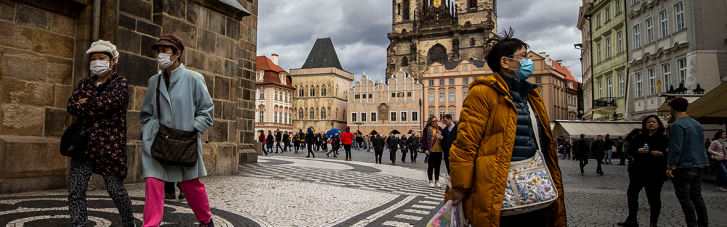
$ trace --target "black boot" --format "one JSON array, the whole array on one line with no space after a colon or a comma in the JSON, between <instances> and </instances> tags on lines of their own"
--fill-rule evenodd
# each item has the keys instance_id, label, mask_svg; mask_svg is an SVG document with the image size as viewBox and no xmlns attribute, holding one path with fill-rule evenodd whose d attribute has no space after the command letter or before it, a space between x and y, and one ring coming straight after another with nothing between
<instances>
[{"instance_id":1,"label":"black boot","mask_svg":"<svg viewBox=\"0 0 727 227\"><path fill-rule=\"evenodd\" d=\"M637 221L632 219L627 218L624 222L617 223L618 226L633 227L638 227L639 225Z\"/></svg>"},{"instance_id":2,"label":"black boot","mask_svg":"<svg viewBox=\"0 0 727 227\"><path fill-rule=\"evenodd\" d=\"M212 219L210 219L209 223L205 224L200 223L199 226L200 227L213 227L215 226Z\"/></svg>"}]
</instances>

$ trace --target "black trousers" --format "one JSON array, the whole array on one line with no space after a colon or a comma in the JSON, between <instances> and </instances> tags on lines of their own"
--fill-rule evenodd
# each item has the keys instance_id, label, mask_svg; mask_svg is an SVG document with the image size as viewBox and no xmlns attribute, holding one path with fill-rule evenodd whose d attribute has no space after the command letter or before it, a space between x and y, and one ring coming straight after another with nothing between
<instances>
[{"instance_id":1,"label":"black trousers","mask_svg":"<svg viewBox=\"0 0 727 227\"><path fill-rule=\"evenodd\" d=\"M294 143L295 153L297 153L300 148L300 143Z\"/></svg>"},{"instance_id":2,"label":"black trousers","mask_svg":"<svg viewBox=\"0 0 727 227\"><path fill-rule=\"evenodd\" d=\"M588 163L588 159L586 158L579 158L580 170L582 175L584 172L584 168Z\"/></svg>"},{"instance_id":3,"label":"black trousers","mask_svg":"<svg viewBox=\"0 0 727 227\"><path fill-rule=\"evenodd\" d=\"M411 149L409 150L410 154L411 161L416 161L418 153L416 149Z\"/></svg>"},{"instance_id":4,"label":"black trousers","mask_svg":"<svg viewBox=\"0 0 727 227\"><path fill-rule=\"evenodd\" d=\"M174 194L176 197L176 191L174 187L175 183L176 182L165 182L164 189L165 193ZM179 182L176 183L177 188L179 188L181 193L181 186Z\"/></svg>"},{"instance_id":5,"label":"black trousers","mask_svg":"<svg viewBox=\"0 0 727 227\"><path fill-rule=\"evenodd\" d=\"M351 145L344 145L345 153L346 153L346 157L347 159L352 158L351 151Z\"/></svg>"},{"instance_id":6,"label":"black trousers","mask_svg":"<svg viewBox=\"0 0 727 227\"><path fill-rule=\"evenodd\" d=\"M447 174L451 173L450 172L449 155L449 151L444 151L443 154L443 159L445 163L446 171L447 169Z\"/></svg>"},{"instance_id":7,"label":"black trousers","mask_svg":"<svg viewBox=\"0 0 727 227\"><path fill-rule=\"evenodd\" d=\"M406 154L408 150L407 148L402 148L401 150L402 154L401 161L404 162L405 162L407 154L406 156Z\"/></svg>"},{"instance_id":8,"label":"black trousers","mask_svg":"<svg viewBox=\"0 0 727 227\"><path fill-rule=\"evenodd\" d=\"M313 152L313 144L308 144L307 148L308 150L307 158L308 156L309 158L312 154L312 157L315 157L315 154Z\"/></svg>"},{"instance_id":9,"label":"black trousers","mask_svg":"<svg viewBox=\"0 0 727 227\"><path fill-rule=\"evenodd\" d=\"M432 174L434 174L434 179L438 181L439 179L441 165L442 155L443 152L430 152L428 163L427 174L430 181L432 180Z\"/></svg>"},{"instance_id":10,"label":"black trousers","mask_svg":"<svg viewBox=\"0 0 727 227\"><path fill-rule=\"evenodd\" d=\"M674 187L676 196L682 208L686 221L687 227L708 226L708 218L707 209L703 198L701 194L701 186L702 182L703 168L681 168L673 171L674 178L672 180Z\"/></svg>"},{"instance_id":11,"label":"black trousers","mask_svg":"<svg viewBox=\"0 0 727 227\"><path fill-rule=\"evenodd\" d=\"M547 227L546 218L546 208L537 210L522 214L515 215L509 216L500 216L500 227L519 227L523 226L532 227Z\"/></svg>"},{"instance_id":12,"label":"black trousers","mask_svg":"<svg viewBox=\"0 0 727 227\"><path fill-rule=\"evenodd\" d=\"M596 159L597 161L597 167L596 169L597 173L601 174L602 173L603 173L601 165L603 164L603 158L598 158Z\"/></svg>"},{"instance_id":13,"label":"black trousers","mask_svg":"<svg viewBox=\"0 0 727 227\"><path fill-rule=\"evenodd\" d=\"M378 164L382 163L382 160L383 150L375 150L375 163L380 163Z\"/></svg>"},{"instance_id":14,"label":"black trousers","mask_svg":"<svg viewBox=\"0 0 727 227\"><path fill-rule=\"evenodd\" d=\"M88 219L87 203L86 194L92 173L92 162L87 158L83 157L81 158L72 158L69 174L68 195L69 207L71 222L71 226L75 227L86 226ZM121 217L123 226L134 226L134 219L132 209L132 203L125 187L124 183L124 179L119 176L104 175L103 177L108 193L115 205Z\"/></svg>"},{"instance_id":15,"label":"black trousers","mask_svg":"<svg viewBox=\"0 0 727 227\"><path fill-rule=\"evenodd\" d=\"M395 163L396 159L396 155L397 151L396 149L390 149L390 161L393 163Z\"/></svg>"},{"instance_id":16,"label":"black trousers","mask_svg":"<svg viewBox=\"0 0 727 227\"><path fill-rule=\"evenodd\" d=\"M637 220L637 214L639 207L638 200L640 191L645 188L647 200L650 206L650 224L657 224L661 208L661 193L664 182L661 177L645 176L638 176L636 177L630 177L627 192L627 196L629 212L628 220Z\"/></svg>"}]
</instances>

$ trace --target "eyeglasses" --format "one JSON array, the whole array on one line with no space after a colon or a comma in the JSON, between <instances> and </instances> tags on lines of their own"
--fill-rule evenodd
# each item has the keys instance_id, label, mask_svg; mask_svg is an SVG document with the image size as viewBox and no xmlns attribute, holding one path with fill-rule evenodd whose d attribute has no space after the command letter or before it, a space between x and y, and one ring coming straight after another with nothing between
<instances>
[{"instance_id":1,"label":"eyeglasses","mask_svg":"<svg viewBox=\"0 0 727 227\"><path fill-rule=\"evenodd\" d=\"M523 59L528 60L530 59L528 55L527 54L527 53L523 54L519 54L506 56L505 57L512 60L516 60ZM517 56L522 57L520 58L516 58L518 59L514 58Z\"/></svg>"}]
</instances>

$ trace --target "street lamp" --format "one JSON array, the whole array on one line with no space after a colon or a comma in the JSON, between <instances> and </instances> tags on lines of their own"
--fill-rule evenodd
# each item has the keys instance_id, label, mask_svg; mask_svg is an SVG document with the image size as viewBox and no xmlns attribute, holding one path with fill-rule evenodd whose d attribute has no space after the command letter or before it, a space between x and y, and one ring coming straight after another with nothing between
<instances>
[{"instance_id":1,"label":"street lamp","mask_svg":"<svg viewBox=\"0 0 727 227\"><path fill-rule=\"evenodd\" d=\"M357 132L360 132L360 125L364 124L364 122L359 121L353 122L353 123L357 125Z\"/></svg>"}]
</instances>

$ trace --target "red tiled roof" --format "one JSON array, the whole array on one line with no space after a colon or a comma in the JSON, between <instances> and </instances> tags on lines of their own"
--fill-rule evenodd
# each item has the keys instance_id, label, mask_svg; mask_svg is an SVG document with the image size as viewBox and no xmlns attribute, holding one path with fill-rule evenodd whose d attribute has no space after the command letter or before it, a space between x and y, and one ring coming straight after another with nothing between
<instances>
[{"instance_id":1,"label":"red tiled roof","mask_svg":"<svg viewBox=\"0 0 727 227\"><path fill-rule=\"evenodd\" d=\"M256 82L256 85L260 85L273 84L289 88L295 88L291 85L292 83L292 78L287 72L277 65L273 64L271 60L265 56L258 56L256 60L257 60L256 66L257 70L265 70L264 76L264 80L260 82ZM280 81L279 73L285 73L285 85Z\"/></svg>"},{"instance_id":2,"label":"red tiled roof","mask_svg":"<svg viewBox=\"0 0 727 227\"><path fill-rule=\"evenodd\" d=\"M551 60L552 62L552 64L555 70L565 75L566 79L566 80L575 81L577 80L571 75L570 70L569 70L558 63L558 62Z\"/></svg>"}]
</instances>

